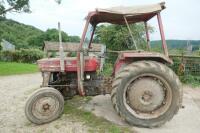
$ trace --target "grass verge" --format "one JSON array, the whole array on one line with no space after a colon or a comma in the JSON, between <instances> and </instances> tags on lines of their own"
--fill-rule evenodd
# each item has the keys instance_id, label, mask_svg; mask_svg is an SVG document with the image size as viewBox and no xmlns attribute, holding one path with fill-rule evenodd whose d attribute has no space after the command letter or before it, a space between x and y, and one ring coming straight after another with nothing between
<instances>
[{"instance_id":1,"label":"grass verge","mask_svg":"<svg viewBox=\"0 0 200 133\"><path fill-rule=\"evenodd\" d=\"M200 76L196 76L189 75L185 76L180 76L181 81L185 84L190 85L193 87L199 87L200 85Z\"/></svg>"},{"instance_id":2,"label":"grass verge","mask_svg":"<svg viewBox=\"0 0 200 133\"><path fill-rule=\"evenodd\" d=\"M85 97L75 96L74 98L65 102L65 106L64 113L68 115L71 119L74 119L82 122L88 126L90 127L89 132L93 133L93 132L97 133L95 132L103 133L107 132L112 133L126 133L133 132L129 127L121 126L115 124L101 117L98 117L93 114L93 113L86 111L82 109L81 110L81 105L86 104L89 100L90 102L91 97Z\"/></svg>"},{"instance_id":3,"label":"grass verge","mask_svg":"<svg viewBox=\"0 0 200 133\"><path fill-rule=\"evenodd\" d=\"M24 74L38 72L38 69L36 64L19 63L13 62L0 62L0 76L12 75L17 74Z\"/></svg>"}]
</instances>

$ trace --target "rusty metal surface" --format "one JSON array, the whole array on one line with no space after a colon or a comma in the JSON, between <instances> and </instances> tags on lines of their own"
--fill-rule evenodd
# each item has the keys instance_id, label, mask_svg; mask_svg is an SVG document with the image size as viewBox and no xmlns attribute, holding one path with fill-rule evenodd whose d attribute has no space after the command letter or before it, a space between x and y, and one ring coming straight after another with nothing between
<instances>
[{"instance_id":1,"label":"rusty metal surface","mask_svg":"<svg viewBox=\"0 0 200 133\"><path fill-rule=\"evenodd\" d=\"M42 82L42 86L48 86L51 74L50 72L42 72L43 81Z\"/></svg>"},{"instance_id":2,"label":"rusty metal surface","mask_svg":"<svg viewBox=\"0 0 200 133\"><path fill-rule=\"evenodd\" d=\"M145 58L159 58L163 60L168 63L172 64L173 63L171 59L167 56L164 55L160 53L152 52L143 51L139 52L132 52L126 51L128 52L124 51L124 53L121 53L120 56L121 59L130 58L135 58L140 57L144 59L145 61Z\"/></svg>"},{"instance_id":3,"label":"rusty metal surface","mask_svg":"<svg viewBox=\"0 0 200 133\"><path fill-rule=\"evenodd\" d=\"M119 55L116 62L115 63L113 73L113 75L116 75L122 68L123 67L131 63L141 60L150 60L160 62L162 63L173 64L173 61L168 57L160 53L144 51L122 51L118 53L120 54Z\"/></svg>"},{"instance_id":4,"label":"rusty metal surface","mask_svg":"<svg viewBox=\"0 0 200 133\"><path fill-rule=\"evenodd\" d=\"M163 25L160 13L157 13L157 18L160 32L162 43L162 47L165 55L168 56L168 51L165 37Z\"/></svg>"},{"instance_id":5,"label":"rusty metal surface","mask_svg":"<svg viewBox=\"0 0 200 133\"><path fill-rule=\"evenodd\" d=\"M81 77L82 77L84 76L80 74L82 74L81 69L83 69L84 65L85 64L81 64L81 55L80 51L83 47L83 45L85 38L86 34L89 24L90 19L89 21L89 19L87 20L86 21L82 35L80 42L79 48L77 54L77 74L78 86L78 90L80 95L83 96L85 95L84 87L83 86L83 82Z\"/></svg>"}]
</instances>

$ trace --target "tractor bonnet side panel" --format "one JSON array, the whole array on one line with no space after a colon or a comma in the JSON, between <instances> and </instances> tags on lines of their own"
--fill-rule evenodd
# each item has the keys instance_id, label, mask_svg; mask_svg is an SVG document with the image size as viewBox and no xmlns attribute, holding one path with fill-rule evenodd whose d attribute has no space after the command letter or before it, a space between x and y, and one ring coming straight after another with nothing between
<instances>
[{"instance_id":1,"label":"tractor bonnet side panel","mask_svg":"<svg viewBox=\"0 0 200 133\"><path fill-rule=\"evenodd\" d=\"M37 61L40 71L53 72L59 72L61 71L60 66L60 59L58 58L49 58L45 59L42 59ZM92 71L96 71L99 67L99 61L94 57L86 57L85 60L85 66L84 71L88 72ZM65 67L65 72L76 72L77 70L77 58L75 57L67 57L67 59L66 57L64 61Z\"/></svg>"}]
</instances>

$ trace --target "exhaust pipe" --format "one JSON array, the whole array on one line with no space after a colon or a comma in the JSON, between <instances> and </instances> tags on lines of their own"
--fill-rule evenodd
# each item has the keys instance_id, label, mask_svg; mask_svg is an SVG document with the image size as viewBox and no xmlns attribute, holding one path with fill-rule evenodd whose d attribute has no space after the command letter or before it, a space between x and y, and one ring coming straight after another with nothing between
<instances>
[{"instance_id":1,"label":"exhaust pipe","mask_svg":"<svg viewBox=\"0 0 200 133\"><path fill-rule=\"evenodd\" d=\"M60 22L58 22L58 26L59 36L59 48L60 62L60 66L61 72L64 72L65 70L64 57L64 52L63 48L62 41L61 29Z\"/></svg>"}]
</instances>

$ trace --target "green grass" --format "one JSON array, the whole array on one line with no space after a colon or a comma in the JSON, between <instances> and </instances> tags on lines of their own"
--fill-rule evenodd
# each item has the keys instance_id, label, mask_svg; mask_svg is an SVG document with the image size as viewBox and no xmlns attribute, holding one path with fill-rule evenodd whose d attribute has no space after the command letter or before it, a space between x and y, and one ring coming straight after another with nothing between
<instances>
[{"instance_id":1,"label":"green grass","mask_svg":"<svg viewBox=\"0 0 200 133\"><path fill-rule=\"evenodd\" d=\"M38 72L38 68L36 64L28 64L24 63L8 62L0 62L0 76L12 75L19 74L24 74Z\"/></svg>"},{"instance_id":2,"label":"green grass","mask_svg":"<svg viewBox=\"0 0 200 133\"><path fill-rule=\"evenodd\" d=\"M64 113L72 119L83 122L86 125L90 127L88 132L95 133L97 132L102 133L108 132L109 133L125 133L134 132L128 127L124 126L120 126L113 123L101 117L98 117L96 116L92 113L81 108L81 106L89 101L90 101L91 97L85 97L75 96L73 99L69 100L68 99L65 103Z\"/></svg>"}]
</instances>

